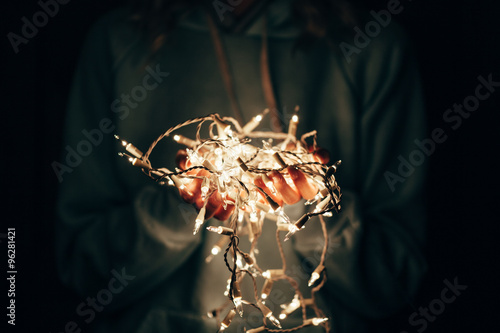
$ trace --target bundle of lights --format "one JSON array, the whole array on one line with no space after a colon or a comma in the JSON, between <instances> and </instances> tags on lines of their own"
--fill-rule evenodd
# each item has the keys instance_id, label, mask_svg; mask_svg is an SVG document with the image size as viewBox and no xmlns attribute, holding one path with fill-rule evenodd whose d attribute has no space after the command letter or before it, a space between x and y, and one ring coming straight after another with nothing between
<instances>
[{"instance_id":1,"label":"bundle of lights","mask_svg":"<svg viewBox=\"0 0 500 333\"><path fill-rule=\"evenodd\" d=\"M194 223L193 234L198 233L209 217L206 204L220 204L219 210L226 219L220 226L206 226L207 230L221 235L220 239L213 247L210 256L205 259L207 263L224 250L223 259L230 275L225 294L230 300L207 315L221 319L220 313L228 311L220 322L219 331L225 331L236 314L243 316L244 306L262 312L263 326L248 330L249 333L269 331L276 332L290 332L309 326L322 326L329 332L328 319L315 303L315 293L325 284L326 274L324 263L328 241L324 216L331 216L333 211L339 212L341 193L334 175L341 161L328 166L323 163L316 145L316 131L306 133L298 140L296 136L298 116L294 115L290 121L288 133L262 132L254 131L268 111L264 111L242 127L233 117L222 118L217 114L192 119L171 128L155 140L144 154L133 145L115 136L122 144L126 152L118 154L127 158L132 165L140 167L144 173L162 185L176 186L185 201L197 204L199 212ZM285 242L302 229L312 216L318 216L323 231L324 243L320 262L311 275L307 285L311 288L311 297L307 299L303 296L296 281L286 272L286 259L281 244L282 231ZM261 234L264 219L276 223L276 240L282 261L281 266L274 269L262 270L257 263L257 242ZM154 168L148 158L159 141L171 135L174 141L187 147L185 160L173 172L166 168ZM265 304L274 284L277 280L285 280L295 289L295 296L290 303L281 305L281 312L276 316ZM293 223L285 212L283 206L297 203L302 197L306 200L305 205L312 207L304 215ZM300 308L302 312L302 325L282 330L281 321ZM196 140L173 133L183 127L197 123ZM254 295L242 295L239 285L246 276L253 281ZM247 253L239 247L241 237L247 237L251 245ZM208 122L209 138L202 139L200 133L202 126ZM307 318L307 308L314 310L314 317ZM263 279L263 286L259 293L257 285L258 279ZM263 145L253 146L251 141L260 141ZM308 138L313 140L312 146L307 144Z\"/></svg>"}]
</instances>

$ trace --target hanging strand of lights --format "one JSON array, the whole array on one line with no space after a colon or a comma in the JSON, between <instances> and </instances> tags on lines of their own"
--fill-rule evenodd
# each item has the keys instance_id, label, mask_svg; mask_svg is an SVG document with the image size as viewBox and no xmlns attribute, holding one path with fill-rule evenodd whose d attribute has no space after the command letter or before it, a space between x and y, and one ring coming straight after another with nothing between
<instances>
[{"instance_id":1,"label":"hanging strand of lights","mask_svg":"<svg viewBox=\"0 0 500 333\"><path fill-rule=\"evenodd\" d=\"M220 322L219 331L224 331L230 324L235 315L243 316L244 307L250 307L262 313L263 326L246 331L250 333L267 331L274 332L292 332L307 326L322 326L329 332L329 322L315 302L315 293L321 289L326 279L325 260L328 241L326 225L324 217L340 210L341 191L335 179L335 173L341 162L337 161L328 167L317 154L316 131L308 132L297 140L296 133L299 119L296 113L291 119L287 133L263 132L255 131L268 110L266 109L242 127L234 118L213 114L188 120L169 129L157 138L144 153L130 143L115 136L122 144L125 152L118 154L127 158L132 165L140 167L145 174L160 184L177 187L184 200L197 205L199 212L194 222L193 233L198 233L208 218L207 205L221 205L226 219L220 226L206 226L207 231L220 234L221 238L213 247L211 253L206 259L207 264L221 253L229 274L226 294L229 302L207 314L220 320L220 314L230 309ZM295 279L287 275L285 258L281 240L287 241L304 227L313 216L319 216L324 239L321 261L311 275L307 285L311 288L311 298L304 298ZM282 266L262 271L257 262L257 241L262 232L262 227L265 219L276 222L276 240L282 260ZM186 147L186 159L173 171L163 167L154 168L149 158L159 141L172 135L173 140ZM281 305L281 312L276 316L265 304L275 281L286 280L295 289L295 296L290 303ZM306 200L305 205L311 206L304 215L293 223L282 207L297 203L302 197ZM281 321L300 308L302 312L302 325L292 328L282 329ZM253 302L244 299L239 284L247 277L253 281L254 295L247 295ZM191 139L175 133L180 128L197 123L196 137ZM247 253L239 247L241 237L247 237L251 245ZM209 138L201 138L201 128L208 123ZM257 279L264 279L262 290L257 289ZM307 318L307 307L314 311L315 317ZM261 141L262 145L253 145L251 141ZM312 145L306 144L312 139Z\"/></svg>"}]
</instances>

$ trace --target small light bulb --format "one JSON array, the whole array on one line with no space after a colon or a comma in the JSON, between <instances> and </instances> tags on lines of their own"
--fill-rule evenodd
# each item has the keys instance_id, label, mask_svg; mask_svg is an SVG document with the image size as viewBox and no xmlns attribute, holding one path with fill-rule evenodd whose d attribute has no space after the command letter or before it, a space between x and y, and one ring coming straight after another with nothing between
<instances>
[{"instance_id":1,"label":"small light bulb","mask_svg":"<svg viewBox=\"0 0 500 333\"><path fill-rule=\"evenodd\" d=\"M298 231L302 228L304 227L305 223L309 220L310 216L308 214L304 214L295 224L291 224L290 227L290 229L288 233L285 237L284 241L285 241L289 240L291 236L292 236Z\"/></svg>"},{"instance_id":2,"label":"small light bulb","mask_svg":"<svg viewBox=\"0 0 500 333\"><path fill-rule=\"evenodd\" d=\"M274 279L280 277L284 275L284 273L283 269L271 269L264 271L262 274L263 277L267 279Z\"/></svg>"},{"instance_id":3,"label":"small light bulb","mask_svg":"<svg viewBox=\"0 0 500 333\"><path fill-rule=\"evenodd\" d=\"M315 272L313 272L311 276L311 277L308 282L308 286L310 287L319 279L320 275L319 273Z\"/></svg>"},{"instance_id":4,"label":"small light bulb","mask_svg":"<svg viewBox=\"0 0 500 333\"><path fill-rule=\"evenodd\" d=\"M300 308L301 304L300 300L299 299L298 294L295 294L294 298L293 299L290 303L285 305L281 305L282 310L280 315L280 319L283 319L287 317L287 316L295 311Z\"/></svg>"},{"instance_id":5,"label":"small light bulb","mask_svg":"<svg viewBox=\"0 0 500 333\"><path fill-rule=\"evenodd\" d=\"M328 318L313 318L306 320L304 323L304 325L309 326L307 325L312 325L317 326L329 320Z\"/></svg>"},{"instance_id":6,"label":"small light bulb","mask_svg":"<svg viewBox=\"0 0 500 333\"><path fill-rule=\"evenodd\" d=\"M311 275L311 276L308 282L308 286L311 287L320 277L321 272L325 269L325 266L321 264L314 270L314 271Z\"/></svg>"},{"instance_id":7,"label":"small light bulb","mask_svg":"<svg viewBox=\"0 0 500 333\"><path fill-rule=\"evenodd\" d=\"M207 186L202 186L201 189L201 197L204 201L206 199L209 189L209 187Z\"/></svg>"},{"instance_id":8,"label":"small light bulb","mask_svg":"<svg viewBox=\"0 0 500 333\"><path fill-rule=\"evenodd\" d=\"M284 239L284 241L288 241L298 230L299 232L299 228L297 228L294 224L290 224L288 233L286 235Z\"/></svg>"},{"instance_id":9,"label":"small light bulb","mask_svg":"<svg viewBox=\"0 0 500 333\"><path fill-rule=\"evenodd\" d=\"M281 329L282 327L279 320L276 318L271 314L271 315L267 317L274 325Z\"/></svg>"},{"instance_id":10,"label":"small light bulb","mask_svg":"<svg viewBox=\"0 0 500 333\"><path fill-rule=\"evenodd\" d=\"M257 223L258 221L258 216L256 211L252 211L250 214L250 221L254 223Z\"/></svg>"},{"instance_id":11,"label":"small light bulb","mask_svg":"<svg viewBox=\"0 0 500 333\"><path fill-rule=\"evenodd\" d=\"M125 146L126 151L130 153L135 157L138 158L142 158L143 154L138 148L124 140L121 140L121 143L124 148ZM115 139L120 140L120 138L118 135L114 135Z\"/></svg>"},{"instance_id":12,"label":"small light bulb","mask_svg":"<svg viewBox=\"0 0 500 333\"><path fill-rule=\"evenodd\" d=\"M264 300L268 297L272 289L272 287L274 283L272 280L267 279L266 282L265 282L261 292L261 299Z\"/></svg>"},{"instance_id":13,"label":"small light bulb","mask_svg":"<svg viewBox=\"0 0 500 333\"><path fill-rule=\"evenodd\" d=\"M243 316L242 303L242 296L233 298L233 301L234 305L238 312L241 317Z\"/></svg>"},{"instance_id":14,"label":"small light bulb","mask_svg":"<svg viewBox=\"0 0 500 333\"><path fill-rule=\"evenodd\" d=\"M242 295L239 286L238 282L235 280L233 283L233 289L232 287L233 293L233 301L234 305L240 316L241 317L243 316L242 299Z\"/></svg>"},{"instance_id":15,"label":"small light bulb","mask_svg":"<svg viewBox=\"0 0 500 333\"><path fill-rule=\"evenodd\" d=\"M325 322L328 321L328 318L313 318L312 321L313 325L316 326L320 325L320 324Z\"/></svg>"},{"instance_id":16,"label":"small light bulb","mask_svg":"<svg viewBox=\"0 0 500 333\"><path fill-rule=\"evenodd\" d=\"M316 207L314 211L314 213L317 213L324 210L330 202L330 195L327 195Z\"/></svg>"},{"instance_id":17,"label":"small light bulb","mask_svg":"<svg viewBox=\"0 0 500 333\"><path fill-rule=\"evenodd\" d=\"M219 330L220 331L224 331L230 324L236 313L234 310L235 309L233 309L229 311L229 312L221 323Z\"/></svg>"},{"instance_id":18,"label":"small light bulb","mask_svg":"<svg viewBox=\"0 0 500 333\"><path fill-rule=\"evenodd\" d=\"M193 235L196 235L199 231L205 220L205 217L206 209L204 205L200 210L200 211L195 221L195 227L193 233Z\"/></svg>"},{"instance_id":19,"label":"small light bulb","mask_svg":"<svg viewBox=\"0 0 500 333\"><path fill-rule=\"evenodd\" d=\"M289 217L285 214L283 209L280 208L277 212L278 217L285 223L290 224L291 222Z\"/></svg>"},{"instance_id":20,"label":"small light bulb","mask_svg":"<svg viewBox=\"0 0 500 333\"><path fill-rule=\"evenodd\" d=\"M293 115L290 121L289 125L288 134L291 136L295 138L296 136L297 127L298 121L299 120L297 115Z\"/></svg>"},{"instance_id":21,"label":"small light bulb","mask_svg":"<svg viewBox=\"0 0 500 333\"><path fill-rule=\"evenodd\" d=\"M211 232L213 232L224 235L233 235L234 233L233 229L227 227L217 226L219 227L209 226L206 229Z\"/></svg>"},{"instance_id":22,"label":"small light bulb","mask_svg":"<svg viewBox=\"0 0 500 333\"><path fill-rule=\"evenodd\" d=\"M282 328L280 323L278 319L274 317L274 316L271 310L265 305L261 302L259 301L258 300L257 305L260 309L265 317L271 321L275 326L281 329Z\"/></svg>"},{"instance_id":23,"label":"small light bulb","mask_svg":"<svg viewBox=\"0 0 500 333\"><path fill-rule=\"evenodd\" d=\"M211 250L211 254L214 256L215 256L220 253L221 248L219 246L215 245Z\"/></svg>"}]
</instances>

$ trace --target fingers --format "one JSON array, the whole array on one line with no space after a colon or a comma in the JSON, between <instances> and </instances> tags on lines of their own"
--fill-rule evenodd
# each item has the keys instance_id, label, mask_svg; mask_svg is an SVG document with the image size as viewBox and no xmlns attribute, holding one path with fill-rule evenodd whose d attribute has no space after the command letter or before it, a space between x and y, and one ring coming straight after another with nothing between
<instances>
[{"instance_id":1,"label":"fingers","mask_svg":"<svg viewBox=\"0 0 500 333\"><path fill-rule=\"evenodd\" d=\"M323 164L327 164L330 160L330 154L327 149L322 148L318 148L313 154L313 158L317 161Z\"/></svg>"},{"instance_id":2,"label":"fingers","mask_svg":"<svg viewBox=\"0 0 500 333\"><path fill-rule=\"evenodd\" d=\"M200 199L201 195L201 185L204 179L200 178L195 178L190 181L186 186L185 190L179 189L180 195L186 202L191 204L195 202ZM203 169L199 170L191 170L186 173L189 175L195 175L199 177L206 177L211 176L209 172Z\"/></svg>"},{"instance_id":3,"label":"fingers","mask_svg":"<svg viewBox=\"0 0 500 333\"><path fill-rule=\"evenodd\" d=\"M264 181L261 177L258 177L254 179L254 184L260 188L275 201L278 205L283 206L283 199L281 195L277 192L273 193L267 186Z\"/></svg>"},{"instance_id":4,"label":"fingers","mask_svg":"<svg viewBox=\"0 0 500 333\"><path fill-rule=\"evenodd\" d=\"M183 170L186 170L187 168L188 156L186 150L178 150L178 151L175 158L175 162L178 167Z\"/></svg>"},{"instance_id":5,"label":"fingers","mask_svg":"<svg viewBox=\"0 0 500 333\"><path fill-rule=\"evenodd\" d=\"M288 167L287 170L297 189L299 190L300 194L304 199L309 200L313 199L317 193L318 189L315 185L309 182L307 178L302 171L299 170L294 167Z\"/></svg>"},{"instance_id":6,"label":"fingers","mask_svg":"<svg viewBox=\"0 0 500 333\"><path fill-rule=\"evenodd\" d=\"M280 173L276 171L271 171L268 176L271 178L276 189L281 195L285 203L290 205L294 204L300 200L301 196L297 189L291 187Z\"/></svg>"}]
</instances>

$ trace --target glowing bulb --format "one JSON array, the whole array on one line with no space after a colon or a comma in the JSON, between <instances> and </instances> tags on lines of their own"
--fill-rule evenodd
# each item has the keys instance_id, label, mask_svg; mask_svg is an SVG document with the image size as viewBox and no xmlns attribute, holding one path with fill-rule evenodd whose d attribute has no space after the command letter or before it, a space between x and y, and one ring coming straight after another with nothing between
<instances>
[{"instance_id":1,"label":"glowing bulb","mask_svg":"<svg viewBox=\"0 0 500 333\"><path fill-rule=\"evenodd\" d=\"M312 321L313 325L316 326L320 325L320 324L325 322L328 321L328 318L313 318Z\"/></svg>"},{"instance_id":2,"label":"glowing bulb","mask_svg":"<svg viewBox=\"0 0 500 333\"><path fill-rule=\"evenodd\" d=\"M320 276L319 273L315 272L313 272L310 279L308 283L309 288L310 287L318 280Z\"/></svg>"},{"instance_id":3,"label":"glowing bulb","mask_svg":"<svg viewBox=\"0 0 500 333\"><path fill-rule=\"evenodd\" d=\"M202 186L201 189L201 197L204 201L205 200L209 190L209 187L207 186Z\"/></svg>"},{"instance_id":4,"label":"glowing bulb","mask_svg":"<svg viewBox=\"0 0 500 333\"><path fill-rule=\"evenodd\" d=\"M219 330L220 331L224 331L230 324L236 313L234 310L235 309L233 309L229 311L229 312L221 323Z\"/></svg>"},{"instance_id":5,"label":"glowing bulb","mask_svg":"<svg viewBox=\"0 0 500 333\"><path fill-rule=\"evenodd\" d=\"M285 305L281 305L282 310L279 316L282 320L286 318L287 316L295 311L300 308L301 304L300 300L299 299L298 294L295 294L294 298L293 299L290 303Z\"/></svg>"},{"instance_id":6,"label":"glowing bulb","mask_svg":"<svg viewBox=\"0 0 500 333\"><path fill-rule=\"evenodd\" d=\"M285 237L284 241L288 241L298 230L299 232L299 228L296 226L292 224L289 226L289 230Z\"/></svg>"},{"instance_id":7,"label":"glowing bulb","mask_svg":"<svg viewBox=\"0 0 500 333\"><path fill-rule=\"evenodd\" d=\"M260 309L265 317L270 321L277 327L281 329L282 328L280 323L278 319L274 317L272 311L265 305L262 302L258 301L257 304Z\"/></svg>"},{"instance_id":8,"label":"glowing bulb","mask_svg":"<svg viewBox=\"0 0 500 333\"><path fill-rule=\"evenodd\" d=\"M308 206L313 204L322 198L321 197L320 193L319 192L314 198L309 200L305 202L305 206L306 205Z\"/></svg>"},{"instance_id":9,"label":"glowing bulb","mask_svg":"<svg viewBox=\"0 0 500 333\"><path fill-rule=\"evenodd\" d=\"M252 120L245 125L242 129L242 132L247 134L251 132L259 125L263 118L264 117L260 114L252 118Z\"/></svg>"},{"instance_id":10,"label":"glowing bulb","mask_svg":"<svg viewBox=\"0 0 500 333\"><path fill-rule=\"evenodd\" d=\"M196 147L197 143L196 141L190 139L178 134L177 134L173 136L173 140L178 143L186 146L192 148Z\"/></svg>"},{"instance_id":11,"label":"glowing bulb","mask_svg":"<svg viewBox=\"0 0 500 333\"><path fill-rule=\"evenodd\" d=\"M304 214L295 224L291 224L290 227L289 231L285 237L284 241L286 241L298 231L302 228L304 227L305 223L309 220L310 216L308 214Z\"/></svg>"},{"instance_id":12,"label":"glowing bulb","mask_svg":"<svg viewBox=\"0 0 500 333\"><path fill-rule=\"evenodd\" d=\"M275 318L272 314L267 317L275 326L276 326L281 329L282 327L279 320L276 318Z\"/></svg>"},{"instance_id":13,"label":"glowing bulb","mask_svg":"<svg viewBox=\"0 0 500 333\"><path fill-rule=\"evenodd\" d=\"M244 264L243 266L243 260L242 262L241 258L238 257L236 261L236 264L240 269L243 268Z\"/></svg>"},{"instance_id":14,"label":"glowing bulb","mask_svg":"<svg viewBox=\"0 0 500 333\"><path fill-rule=\"evenodd\" d=\"M204 221L206 210L205 206L203 206L200 210L200 211L195 221L195 227L193 233L193 235L196 235L199 231Z\"/></svg>"},{"instance_id":15,"label":"glowing bulb","mask_svg":"<svg viewBox=\"0 0 500 333\"><path fill-rule=\"evenodd\" d=\"M227 136L231 137L233 136L233 132L230 127L229 124L226 128L225 126L224 132Z\"/></svg>"},{"instance_id":16,"label":"glowing bulb","mask_svg":"<svg viewBox=\"0 0 500 333\"><path fill-rule=\"evenodd\" d=\"M243 315L242 300L242 296L241 291L240 291L238 282L235 280L233 283L233 302L240 316L242 317Z\"/></svg>"},{"instance_id":17,"label":"glowing bulb","mask_svg":"<svg viewBox=\"0 0 500 333\"><path fill-rule=\"evenodd\" d=\"M279 218L279 219L283 220L284 223L290 224L291 222L289 217L285 214L283 209L281 208L274 212L276 213Z\"/></svg>"},{"instance_id":18,"label":"glowing bulb","mask_svg":"<svg viewBox=\"0 0 500 333\"><path fill-rule=\"evenodd\" d=\"M290 121L289 126L288 132L289 136L291 136L295 138L296 136L297 127L298 121L299 120L297 115L293 115Z\"/></svg>"},{"instance_id":19,"label":"glowing bulb","mask_svg":"<svg viewBox=\"0 0 500 333\"><path fill-rule=\"evenodd\" d=\"M266 330L266 327L264 326L262 326L257 328L251 329L246 331L246 333L258 333L262 332Z\"/></svg>"},{"instance_id":20,"label":"glowing bulb","mask_svg":"<svg viewBox=\"0 0 500 333\"><path fill-rule=\"evenodd\" d=\"M263 277L267 279L274 279L278 277L280 277L285 274L284 273L283 269L271 269L264 271L262 274Z\"/></svg>"},{"instance_id":21,"label":"glowing bulb","mask_svg":"<svg viewBox=\"0 0 500 333\"><path fill-rule=\"evenodd\" d=\"M126 151L130 153L136 157L137 158L142 158L143 154L138 148L124 140L121 140L121 143L124 148L125 146ZM120 138L118 135L114 135L115 139L120 140Z\"/></svg>"},{"instance_id":22,"label":"glowing bulb","mask_svg":"<svg viewBox=\"0 0 500 333\"><path fill-rule=\"evenodd\" d=\"M242 298L240 295L239 297L235 297L233 300L234 305L238 312L240 316L243 316L242 303Z\"/></svg>"},{"instance_id":23,"label":"glowing bulb","mask_svg":"<svg viewBox=\"0 0 500 333\"><path fill-rule=\"evenodd\" d=\"M313 319L309 319L304 322L304 325L312 325L317 326L329 320L328 318L311 318Z\"/></svg>"},{"instance_id":24,"label":"glowing bulb","mask_svg":"<svg viewBox=\"0 0 500 333\"><path fill-rule=\"evenodd\" d=\"M195 151L192 151L194 150L188 148L186 150L189 159L193 165L199 165L203 163L204 159Z\"/></svg>"},{"instance_id":25,"label":"glowing bulb","mask_svg":"<svg viewBox=\"0 0 500 333\"><path fill-rule=\"evenodd\" d=\"M233 229L227 227L217 226L219 227L209 226L206 229L211 232L213 232L224 235L233 235L234 233Z\"/></svg>"},{"instance_id":26,"label":"glowing bulb","mask_svg":"<svg viewBox=\"0 0 500 333\"><path fill-rule=\"evenodd\" d=\"M221 249L219 246L216 245L211 249L211 253L214 257L215 256L220 253Z\"/></svg>"},{"instance_id":27,"label":"glowing bulb","mask_svg":"<svg viewBox=\"0 0 500 333\"><path fill-rule=\"evenodd\" d=\"M254 223L258 222L258 216L256 211L252 211L250 214L250 221Z\"/></svg>"},{"instance_id":28,"label":"glowing bulb","mask_svg":"<svg viewBox=\"0 0 500 333\"><path fill-rule=\"evenodd\" d=\"M321 272L325 269L324 265L320 264L314 271L311 275L311 276L308 282L308 287L311 287L320 277Z\"/></svg>"},{"instance_id":29,"label":"glowing bulb","mask_svg":"<svg viewBox=\"0 0 500 333\"><path fill-rule=\"evenodd\" d=\"M314 213L317 213L325 209L329 203L331 198L330 195L326 195L328 196L322 200L316 207L314 211Z\"/></svg>"},{"instance_id":30,"label":"glowing bulb","mask_svg":"<svg viewBox=\"0 0 500 333\"><path fill-rule=\"evenodd\" d=\"M273 283L274 283L273 281L268 279L264 284L264 285L261 292L261 299L263 300L267 299L272 289Z\"/></svg>"}]
</instances>

